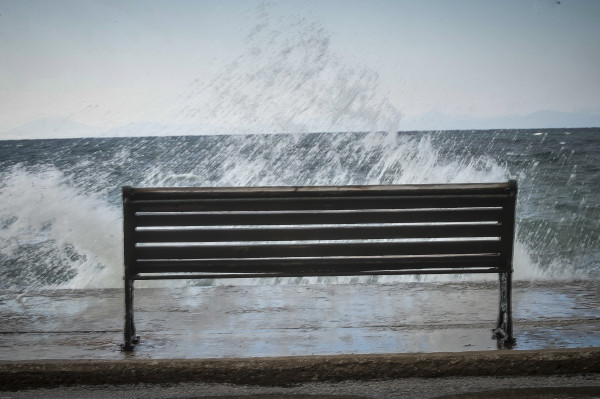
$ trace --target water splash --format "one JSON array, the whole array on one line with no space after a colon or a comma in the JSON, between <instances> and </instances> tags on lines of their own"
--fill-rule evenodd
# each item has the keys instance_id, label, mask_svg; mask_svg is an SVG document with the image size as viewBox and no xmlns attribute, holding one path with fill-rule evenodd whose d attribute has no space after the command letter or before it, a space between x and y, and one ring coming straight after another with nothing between
<instances>
[{"instance_id":1,"label":"water splash","mask_svg":"<svg viewBox=\"0 0 600 399\"><path fill-rule=\"evenodd\" d=\"M245 50L224 67L216 71L206 79L199 79L191 83L181 96L179 104L170 111L167 119L182 123L207 126L201 131L212 133L288 133L374 131L380 130L394 132L398 130L401 113L391 102L380 84L378 73L354 60L346 59L332 48L332 35L317 20L295 16L278 16L274 5L260 7L257 12L257 24L247 33Z\"/></svg>"},{"instance_id":2,"label":"water splash","mask_svg":"<svg viewBox=\"0 0 600 399\"><path fill-rule=\"evenodd\" d=\"M39 145L56 145L56 151L49 151L49 159L61 152L54 165L47 163L32 164L18 163L1 173L0 200L0 249L2 286L6 288L49 287L72 288L121 287L122 249L120 186L227 186L389 184L475 182L506 181L512 174L509 166L488 154L475 151L476 143L468 143L446 133L416 134L375 133L253 135L56 141ZM517 240L515 251L516 279L554 278L574 276L578 260L564 256L556 256L552 265L540 258L540 251L552 245L544 235L549 228L553 235L561 226L546 225L531 210L541 211L537 204L539 193L528 188L526 184L519 199ZM216 284L243 284L374 281L370 277L319 278L220 281ZM465 276L425 277L396 277L378 277L375 281L461 279ZM461 154L458 147L469 147L472 154ZM588 267L582 276L589 275L594 267ZM479 137L481 147L490 142ZM524 179L531 179L523 168ZM78 161L66 162L71 156ZM537 234L532 242L532 231ZM595 245L590 241L586 248Z\"/></svg>"},{"instance_id":3,"label":"water splash","mask_svg":"<svg viewBox=\"0 0 600 399\"><path fill-rule=\"evenodd\" d=\"M17 167L2 175L4 184L0 189L0 218L2 237L0 244L0 258L2 265L0 276L3 288L24 288L47 287L94 288L118 286L121 274L116 265L122 263L122 248L120 228L121 216L117 209L108 205L94 194L81 193L62 172L51 166L45 166L31 172Z\"/></svg>"}]
</instances>

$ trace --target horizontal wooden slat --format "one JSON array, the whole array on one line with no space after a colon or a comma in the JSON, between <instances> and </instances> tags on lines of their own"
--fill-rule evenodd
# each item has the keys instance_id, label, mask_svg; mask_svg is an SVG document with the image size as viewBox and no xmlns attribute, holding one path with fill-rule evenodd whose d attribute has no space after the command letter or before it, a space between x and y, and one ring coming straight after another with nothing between
<instances>
[{"instance_id":1,"label":"horizontal wooden slat","mask_svg":"<svg viewBox=\"0 0 600 399\"><path fill-rule=\"evenodd\" d=\"M143 213L135 215L135 222L137 226L145 227L154 226L205 226L234 225L292 225L315 224L347 224L370 223L418 223L441 222L495 222L501 220L502 208L459 208L457 209L422 209L400 210L354 211L327 211L313 212L309 211L289 212L271 212L267 211L255 212L185 213Z\"/></svg>"},{"instance_id":2,"label":"horizontal wooden slat","mask_svg":"<svg viewBox=\"0 0 600 399\"><path fill-rule=\"evenodd\" d=\"M458 274L467 273L471 274L488 273L498 273L504 271L500 269L491 267L475 267L466 269L443 268L421 269L385 270L355 271L347 271L343 270L331 272L324 271L320 272L316 270L309 274L311 277L316 276L320 277L333 276L362 276L385 275L403 275L426 274ZM183 273L163 274L155 274L149 273L126 276L130 280L152 280L175 279L221 279L254 278L270 278L303 277L309 275L291 272L257 273L213 273L181 272Z\"/></svg>"},{"instance_id":3,"label":"horizontal wooden slat","mask_svg":"<svg viewBox=\"0 0 600 399\"><path fill-rule=\"evenodd\" d=\"M455 225L437 224L435 225L395 225L373 226L352 226L344 225L333 227L314 227L302 228L294 227L262 228L237 228L217 229L213 228L176 230L142 230L136 232L136 241L144 243L196 242L285 241L322 240L383 239L421 238L489 237L500 237L500 224L466 224Z\"/></svg>"},{"instance_id":4,"label":"horizontal wooden slat","mask_svg":"<svg viewBox=\"0 0 600 399\"><path fill-rule=\"evenodd\" d=\"M218 258L259 258L282 257L313 257L346 256L410 255L433 254L461 254L500 253L500 241L427 241L425 242L394 242L354 243L329 243L273 245L269 244L253 245L213 245L191 246L141 246L136 248L137 259L195 259Z\"/></svg>"},{"instance_id":5,"label":"horizontal wooden slat","mask_svg":"<svg viewBox=\"0 0 600 399\"><path fill-rule=\"evenodd\" d=\"M436 195L473 195L506 194L511 192L512 188L510 182L504 183L484 183L393 185L343 186L289 186L267 187L184 187L128 188L128 194L132 200L189 199L265 198L323 197L342 197L371 196L376 197L390 195L407 196Z\"/></svg>"},{"instance_id":6,"label":"horizontal wooden slat","mask_svg":"<svg viewBox=\"0 0 600 399\"><path fill-rule=\"evenodd\" d=\"M384 209L450 208L481 207L494 207L503 206L507 201L508 197L504 195L483 195L471 196L446 195L444 196L421 196L399 197L394 196L376 197L358 197L354 198L340 197L314 198L310 197L290 198L274 198L262 199L258 198L240 199L214 199L148 200L132 201L130 205L135 212L154 212L169 211L173 212L208 211L262 211L267 210L271 211L282 210L351 210Z\"/></svg>"},{"instance_id":7,"label":"horizontal wooden slat","mask_svg":"<svg viewBox=\"0 0 600 399\"><path fill-rule=\"evenodd\" d=\"M140 260L136 262L136 273L159 273L192 272L219 273L275 273L279 272L288 273L296 273L300 276L304 273L328 273L338 275L348 273L389 270L421 270L429 268L463 268L468 269L484 267L501 268L502 264L500 257L496 254L466 256L462 255L430 256L383 256L361 257L338 257L302 259L286 258L252 259L215 259L193 260L164 260L160 261Z\"/></svg>"}]
</instances>

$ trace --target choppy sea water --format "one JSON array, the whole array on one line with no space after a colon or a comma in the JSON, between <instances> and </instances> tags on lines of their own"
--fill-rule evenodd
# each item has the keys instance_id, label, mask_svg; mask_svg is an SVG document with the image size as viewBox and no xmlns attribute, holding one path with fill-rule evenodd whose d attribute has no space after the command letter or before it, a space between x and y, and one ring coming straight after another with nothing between
<instances>
[{"instance_id":1,"label":"choppy sea water","mask_svg":"<svg viewBox=\"0 0 600 399\"><path fill-rule=\"evenodd\" d=\"M600 128L562 129L377 133L340 133L192 136L132 138L94 138L51 140L0 141L0 289L55 288L120 288L122 280L121 186L226 186L315 185L492 182L516 179L519 183L515 256L515 277L522 280L598 278L600 268ZM271 280L268 284L295 283L306 280ZM408 278L385 276L377 281ZM330 278L329 282L344 281L348 278Z\"/></svg>"}]
</instances>

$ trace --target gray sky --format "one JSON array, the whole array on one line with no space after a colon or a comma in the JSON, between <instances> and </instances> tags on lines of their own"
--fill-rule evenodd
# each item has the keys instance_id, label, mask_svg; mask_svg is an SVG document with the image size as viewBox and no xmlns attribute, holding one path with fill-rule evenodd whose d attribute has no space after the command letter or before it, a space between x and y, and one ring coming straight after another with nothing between
<instances>
[{"instance_id":1,"label":"gray sky","mask_svg":"<svg viewBox=\"0 0 600 399\"><path fill-rule=\"evenodd\" d=\"M600 115L600 0L433 1L351 0L278 1L228 0L180 1L0 0L0 140L5 132L40 119L48 121L48 137L61 136L51 128L53 121L71 121L89 126L89 133L146 123L194 127L200 134L229 129L241 131L330 131L380 129L395 129L420 116L440 113L451 118L495 118L523 115L543 110Z\"/></svg>"}]
</instances>

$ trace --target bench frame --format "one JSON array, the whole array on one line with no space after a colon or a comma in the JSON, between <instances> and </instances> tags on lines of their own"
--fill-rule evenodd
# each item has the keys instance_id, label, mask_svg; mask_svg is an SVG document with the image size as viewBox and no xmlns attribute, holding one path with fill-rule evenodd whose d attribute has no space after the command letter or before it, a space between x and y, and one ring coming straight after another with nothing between
<instances>
[{"instance_id":1,"label":"bench frame","mask_svg":"<svg viewBox=\"0 0 600 399\"><path fill-rule=\"evenodd\" d=\"M141 188L123 187L125 321L123 350L130 351L139 343L134 320L134 284L135 280L246 278L273 277L432 274L498 273L500 285L499 316L493 334L499 348L512 346L515 342L513 335L511 295L517 182L512 180L502 183L304 187L186 188Z\"/></svg>"}]
</instances>

